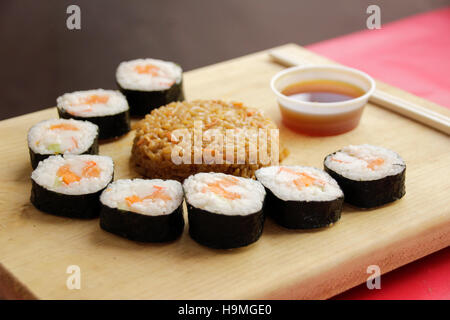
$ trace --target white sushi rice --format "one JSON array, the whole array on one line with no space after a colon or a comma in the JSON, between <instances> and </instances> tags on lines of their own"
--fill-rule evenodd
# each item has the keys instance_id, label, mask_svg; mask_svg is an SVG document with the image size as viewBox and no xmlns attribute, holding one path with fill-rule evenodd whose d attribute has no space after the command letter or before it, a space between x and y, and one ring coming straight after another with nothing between
<instances>
[{"instance_id":1,"label":"white sushi rice","mask_svg":"<svg viewBox=\"0 0 450 320\"><path fill-rule=\"evenodd\" d=\"M389 176L399 174L405 167L405 163L401 157L395 152L385 148L366 144L362 145L350 145L343 148L334 154L328 156L325 160L326 167L343 176L349 179L357 181L366 181L377 180ZM372 169L368 164L377 159L382 159L383 163L372 165Z\"/></svg>"},{"instance_id":2,"label":"white sushi rice","mask_svg":"<svg viewBox=\"0 0 450 320\"><path fill-rule=\"evenodd\" d=\"M313 167L299 166L272 166L259 169L255 172L256 178L266 187L271 190L274 195L280 199L286 201L331 201L343 196L343 193L336 181L332 177L322 170ZM308 186L302 186L300 181L300 188L296 185L295 180L303 177L302 173L317 180ZM288 170L280 169L284 168Z\"/></svg>"},{"instance_id":3,"label":"white sushi rice","mask_svg":"<svg viewBox=\"0 0 450 320\"><path fill-rule=\"evenodd\" d=\"M139 179L122 179L112 183L101 193L100 201L105 205L111 208L115 208L151 216L156 216L170 214L180 206L183 200L183 190L180 182L172 180L165 180L155 179L151 180ZM164 188L162 189L172 200L154 199L143 199L149 196L154 192L158 190L155 186ZM126 197L136 196L144 200L143 201L135 202L130 205L127 204Z\"/></svg>"},{"instance_id":4,"label":"white sushi rice","mask_svg":"<svg viewBox=\"0 0 450 320\"><path fill-rule=\"evenodd\" d=\"M28 133L28 146L34 153L46 155L47 154L80 154L86 152L92 145L98 133L98 126L90 122L71 119L48 119L40 122L31 127ZM65 130L51 127L59 125L69 125L78 128L78 130Z\"/></svg>"},{"instance_id":5,"label":"white sushi rice","mask_svg":"<svg viewBox=\"0 0 450 320\"><path fill-rule=\"evenodd\" d=\"M193 206L210 212L232 216L237 215L247 215L261 211L265 195L265 189L259 182L251 179L234 176L221 173L214 173L199 173L191 176L186 179L183 184L187 202ZM237 185L223 186L223 189L234 194L238 194L241 198L233 199L229 199L210 191L204 192L205 188L207 189L209 184L225 179L237 179Z\"/></svg>"},{"instance_id":6,"label":"white sushi rice","mask_svg":"<svg viewBox=\"0 0 450 320\"><path fill-rule=\"evenodd\" d=\"M113 115L124 112L129 109L128 102L121 92L114 90L95 89L95 90L78 91L70 93L67 93L57 98L57 107L62 110L67 112L72 115L85 118L103 116ZM98 97L107 101L103 103L89 103L89 100L93 97Z\"/></svg>"},{"instance_id":7,"label":"white sushi rice","mask_svg":"<svg viewBox=\"0 0 450 320\"><path fill-rule=\"evenodd\" d=\"M182 70L180 66L172 62L155 59L138 59L120 63L116 72L116 79L121 88L132 90L143 91L150 91L165 90L171 87L175 83L180 83L182 76ZM136 67L145 67L147 64L158 68L156 76L146 73L140 73L136 71Z\"/></svg>"},{"instance_id":8,"label":"white sushi rice","mask_svg":"<svg viewBox=\"0 0 450 320\"><path fill-rule=\"evenodd\" d=\"M110 157L94 155L66 155L62 156L52 156L38 163L38 167L32 172L31 178L39 185L48 190L63 194L72 195L77 195L93 193L105 188L112 178L114 169L113 162ZM60 177L57 176L58 169L64 165L69 165L71 171L81 177L81 181L76 181L69 184L65 184ZM95 161L100 170L100 174L99 177L82 177L82 170L88 161Z\"/></svg>"}]
</instances>

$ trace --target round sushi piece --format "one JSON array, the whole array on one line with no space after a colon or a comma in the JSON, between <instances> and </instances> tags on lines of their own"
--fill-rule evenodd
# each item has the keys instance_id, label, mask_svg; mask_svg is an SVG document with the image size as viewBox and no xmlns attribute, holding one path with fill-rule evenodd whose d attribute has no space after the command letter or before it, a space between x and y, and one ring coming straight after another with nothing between
<instances>
[{"instance_id":1,"label":"round sushi piece","mask_svg":"<svg viewBox=\"0 0 450 320\"><path fill-rule=\"evenodd\" d=\"M113 174L114 168L112 159L109 157L94 155L65 155L63 156L51 156L39 163L37 167L32 173L31 177L32 181L31 202L37 209L55 215L68 217L85 219L98 217L100 210L100 203L99 198L101 193L113 179Z\"/></svg>"},{"instance_id":2,"label":"round sushi piece","mask_svg":"<svg viewBox=\"0 0 450 320\"><path fill-rule=\"evenodd\" d=\"M119 91L109 90L97 89L93 90L79 91L65 94L57 98L57 107L60 118L72 118L78 120L87 120L95 124L99 127L99 139L107 139L116 138L125 134L130 131L130 124L129 107L126 99Z\"/></svg>"},{"instance_id":3,"label":"round sushi piece","mask_svg":"<svg viewBox=\"0 0 450 320\"><path fill-rule=\"evenodd\" d=\"M181 183L173 180L165 180L155 179L151 180L137 179L132 180L128 179L123 179L111 183L103 192L100 198L101 203L100 224L101 228L107 231L126 238L132 240L144 242L163 242L175 240L182 234L184 226L183 211L182 207L183 197L183 191Z\"/></svg>"},{"instance_id":4,"label":"round sushi piece","mask_svg":"<svg viewBox=\"0 0 450 320\"><path fill-rule=\"evenodd\" d=\"M406 165L402 158L395 152L382 147L365 144L363 145L353 145L347 146L338 151L327 156L324 161L325 170L336 180L342 189L345 195L345 201L352 205L363 208L370 208L380 206L394 201L403 197L405 193L405 177Z\"/></svg>"},{"instance_id":5,"label":"round sushi piece","mask_svg":"<svg viewBox=\"0 0 450 320\"><path fill-rule=\"evenodd\" d=\"M81 121L70 119L50 119L35 124L28 132L28 143L30 158L33 169L37 167L38 163L52 155L63 154L98 154L98 126L88 121Z\"/></svg>"},{"instance_id":6,"label":"round sushi piece","mask_svg":"<svg viewBox=\"0 0 450 320\"><path fill-rule=\"evenodd\" d=\"M258 240L263 230L264 218L262 207L265 197L264 187L257 181L250 179L219 173L199 173L191 176L184 181L183 185L188 210L189 228L190 236L199 243L212 248L227 249L240 247L248 245Z\"/></svg>"},{"instance_id":7,"label":"round sushi piece","mask_svg":"<svg viewBox=\"0 0 450 320\"><path fill-rule=\"evenodd\" d=\"M270 216L281 226L291 229L309 229L326 227L334 223L340 219L344 198L344 194L335 180L324 171L312 167L298 166L271 166L259 169L255 173L258 180L265 186L267 193L267 198L264 210L266 215Z\"/></svg>"},{"instance_id":8,"label":"round sushi piece","mask_svg":"<svg viewBox=\"0 0 450 320\"><path fill-rule=\"evenodd\" d=\"M172 102L185 100L182 85L182 70L180 66L172 62L155 59L137 59L120 63L116 71L116 81L120 90L126 97L130 106L130 111L132 116L143 116L154 109Z\"/></svg>"}]
</instances>

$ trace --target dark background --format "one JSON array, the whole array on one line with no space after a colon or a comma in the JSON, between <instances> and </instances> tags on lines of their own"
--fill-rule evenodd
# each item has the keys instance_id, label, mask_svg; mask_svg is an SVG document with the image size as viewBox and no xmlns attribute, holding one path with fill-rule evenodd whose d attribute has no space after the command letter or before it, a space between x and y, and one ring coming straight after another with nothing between
<instances>
[{"instance_id":1,"label":"dark background","mask_svg":"<svg viewBox=\"0 0 450 320\"><path fill-rule=\"evenodd\" d=\"M100 0L71 1L59 0L0 0L0 42L2 74L0 78L0 120L55 105L56 97L66 92L98 88L115 88L114 77L116 67L120 61L143 57L152 57L179 62L185 71L289 42L305 45L366 28L366 7L373 3L380 6L382 24L417 13L448 5L450 0L312 0L308 1L300 0L151 0ZM66 7L72 3L81 7L81 30L71 31L66 28Z\"/></svg>"}]
</instances>

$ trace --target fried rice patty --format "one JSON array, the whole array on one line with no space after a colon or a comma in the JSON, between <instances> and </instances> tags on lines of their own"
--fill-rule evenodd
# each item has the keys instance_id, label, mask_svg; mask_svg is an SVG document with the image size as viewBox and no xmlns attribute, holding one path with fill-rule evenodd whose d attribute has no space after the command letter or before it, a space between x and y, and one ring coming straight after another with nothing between
<instances>
[{"instance_id":1,"label":"fried rice patty","mask_svg":"<svg viewBox=\"0 0 450 320\"><path fill-rule=\"evenodd\" d=\"M136 125L136 135L133 143L131 160L137 172L149 178L174 179L181 181L193 174L200 172L221 172L254 179L254 172L262 166L274 165L270 162L263 165L258 158L258 162L253 164L249 163L249 137L241 140L245 145L245 164L236 164L237 148L234 148L234 161L230 164L226 164L224 159L223 164L194 164L192 160L190 164L175 164L172 160L172 149L182 142L176 139L172 133L175 129L188 129L193 137L194 121L201 121L203 136L208 129L219 130L225 138L225 130L232 129L268 129L267 153L270 158L270 129L278 129L274 122L259 110L247 107L239 102L226 102L218 100L197 100L193 101L174 102L154 110ZM286 157L288 151L280 146L279 153L279 161ZM206 149L211 142L202 138L202 150ZM193 158L195 147L191 146L191 160ZM222 158L225 159L226 153L222 151Z\"/></svg>"}]
</instances>

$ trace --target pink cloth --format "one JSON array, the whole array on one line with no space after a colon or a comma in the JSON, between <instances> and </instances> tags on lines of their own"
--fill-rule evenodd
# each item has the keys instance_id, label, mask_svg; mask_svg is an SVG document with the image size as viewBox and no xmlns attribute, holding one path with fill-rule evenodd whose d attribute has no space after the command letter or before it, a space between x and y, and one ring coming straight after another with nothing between
<instances>
[{"instance_id":1,"label":"pink cloth","mask_svg":"<svg viewBox=\"0 0 450 320\"><path fill-rule=\"evenodd\" d=\"M307 48L317 53L330 58L342 64L359 69L382 81L444 106L450 108L450 7L414 16L382 26L381 30L366 30L308 46ZM381 290L370 290L363 284L335 297L335 299L450 299L450 249L447 248L389 273L381 277Z\"/></svg>"},{"instance_id":2,"label":"pink cloth","mask_svg":"<svg viewBox=\"0 0 450 320\"><path fill-rule=\"evenodd\" d=\"M422 14L384 25L378 30L367 30L307 46L311 50L345 65L359 69L382 81L444 106L450 108L450 7Z\"/></svg>"},{"instance_id":3,"label":"pink cloth","mask_svg":"<svg viewBox=\"0 0 450 320\"><path fill-rule=\"evenodd\" d=\"M374 289L370 290L363 284L334 297L333 299L340 300L356 299L361 300L380 300L384 299L393 300L401 299L422 300L450 300L450 248L447 248L381 276L381 290Z\"/></svg>"}]
</instances>

